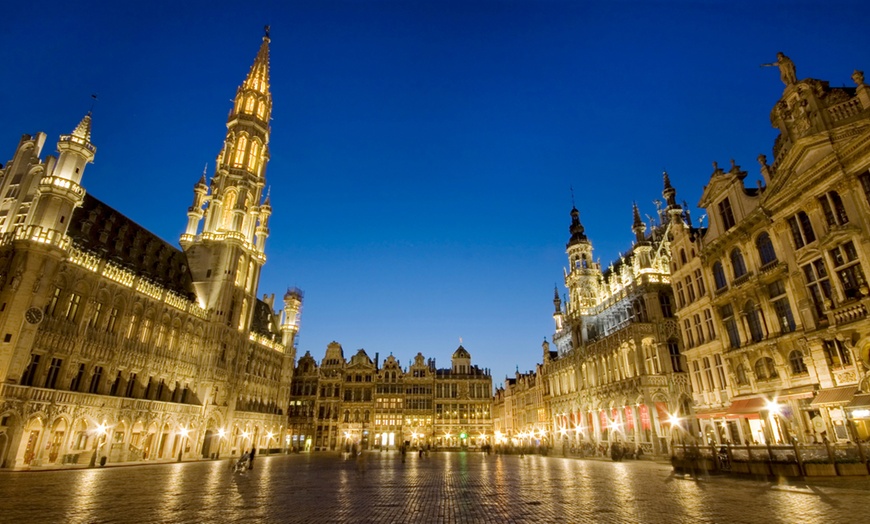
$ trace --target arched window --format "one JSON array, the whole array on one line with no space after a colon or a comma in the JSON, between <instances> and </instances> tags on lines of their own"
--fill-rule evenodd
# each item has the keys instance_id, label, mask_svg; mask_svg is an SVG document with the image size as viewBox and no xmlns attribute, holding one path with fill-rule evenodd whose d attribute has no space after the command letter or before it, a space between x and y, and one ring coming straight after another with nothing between
<instances>
[{"instance_id":1,"label":"arched window","mask_svg":"<svg viewBox=\"0 0 870 524\"><path fill-rule=\"evenodd\" d=\"M258 104L257 109L257 117L261 119L263 119L265 115L265 110L266 104L263 100Z\"/></svg>"},{"instance_id":2,"label":"arched window","mask_svg":"<svg viewBox=\"0 0 870 524\"><path fill-rule=\"evenodd\" d=\"M788 359L791 369L792 375L796 375L808 373L808 370L803 360L803 356L800 350L794 350L789 353Z\"/></svg>"},{"instance_id":3,"label":"arched window","mask_svg":"<svg viewBox=\"0 0 870 524\"><path fill-rule=\"evenodd\" d=\"M235 207L237 198L237 194L235 190L228 190L223 199L222 208L221 227L224 229L232 229L233 217L233 211Z\"/></svg>"},{"instance_id":4,"label":"arched window","mask_svg":"<svg viewBox=\"0 0 870 524\"><path fill-rule=\"evenodd\" d=\"M243 135L238 137L236 142L235 149L234 159L233 164L236 167L242 167L244 164L244 156L247 149L247 145L248 139Z\"/></svg>"},{"instance_id":5,"label":"arched window","mask_svg":"<svg viewBox=\"0 0 870 524\"><path fill-rule=\"evenodd\" d=\"M777 378L778 375L776 369L773 359L768 357L764 357L757 360L755 364L755 373L758 380L769 380Z\"/></svg>"},{"instance_id":6,"label":"arched window","mask_svg":"<svg viewBox=\"0 0 870 524\"><path fill-rule=\"evenodd\" d=\"M685 264L687 263L687 259L685 250L681 248L680 253L680 258L681 264Z\"/></svg>"},{"instance_id":7,"label":"arched window","mask_svg":"<svg viewBox=\"0 0 870 524\"><path fill-rule=\"evenodd\" d=\"M758 250L760 260L762 266L765 266L776 261L777 257L772 243L770 237L767 232L762 232L756 239L756 246Z\"/></svg>"},{"instance_id":8,"label":"arched window","mask_svg":"<svg viewBox=\"0 0 870 524\"><path fill-rule=\"evenodd\" d=\"M727 286L727 282L725 274L722 263L720 261L716 261L712 268L717 291L723 289Z\"/></svg>"},{"instance_id":9,"label":"arched window","mask_svg":"<svg viewBox=\"0 0 870 524\"><path fill-rule=\"evenodd\" d=\"M745 303L744 312L752 341L754 342L758 342L764 339L764 331L760 309L757 306L751 299Z\"/></svg>"},{"instance_id":10,"label":"arched window","mask_svg":"<svg viewBox=\"0 0 870 524\"><path fill-rule=\"evenodd\" d=\"M254 97L249 97L246 101L245 108L245 112L251 114L255 113L254 112L254 108L256 101Z\"/></svg>"},{"instance_id":11,"label":"arched window","mask_svg":"<svg viewBox=\"0 0 870 524\"><path fill-rule=\"evenodd\" d=\"M250 153L248 157L248 169L256 173L259 162L260 153L261 145L257 140L253 140L251 146Z\"/></svg>"},{"instance_id":12,"label":"arched window","mask_svg":"<svg viewBox=\"0 0 870 524\"><path fill-rule=\"evenodd\" d=\"M737 279L746 274L747 272L743 256L739 248L736 248L731 251L730 258L732 266L734 279Z\"/></svg>"}]
</instances>

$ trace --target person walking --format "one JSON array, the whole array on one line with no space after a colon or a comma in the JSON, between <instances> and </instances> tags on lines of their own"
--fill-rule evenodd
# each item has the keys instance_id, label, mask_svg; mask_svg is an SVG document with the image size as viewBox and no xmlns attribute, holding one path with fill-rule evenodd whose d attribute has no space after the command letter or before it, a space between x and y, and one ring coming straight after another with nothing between
<instances>
[{"instance_id":1,"label":"person walking","mask_svg":"<svg viewBox=\"0 0 870 524\"><path fill-rule=\"evenodd\" d=\"M256 452L256 448L252 447L249 454L248 459L248 465L247 469L252 471L254 458Z\"/></svg>"}]
</instances>

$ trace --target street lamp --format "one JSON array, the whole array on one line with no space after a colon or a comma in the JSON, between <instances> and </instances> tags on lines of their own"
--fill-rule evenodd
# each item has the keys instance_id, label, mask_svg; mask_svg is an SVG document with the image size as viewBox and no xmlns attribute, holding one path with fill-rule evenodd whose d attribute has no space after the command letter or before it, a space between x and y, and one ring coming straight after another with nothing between
<instances>
[{"instance_id":1,"label":"street lamp","mask_svg":"<svg viewBox=\"0 0 870 524\"><path fill-rule=\"evenodd\" d=\"M104 423L99 425L98 425L95 431L97 435L94 445L94 449L89 465L90 469L91 468L95 467L96 463L99 446L100 441L106 433L107 427Z\"/></svg>"},{"instance_id":2,"label":"street lamp","mask_svg":"<svg viewBox=\"0 0 870 524\"><path fill-rule=\"evenodd\" d=\"M179 449L178 462L182 462L182 456L184 449L185 441L189 433L189 429L182 427L180 431L181 437L182 437L181 442Z\"/></svg>"}]
</instances>

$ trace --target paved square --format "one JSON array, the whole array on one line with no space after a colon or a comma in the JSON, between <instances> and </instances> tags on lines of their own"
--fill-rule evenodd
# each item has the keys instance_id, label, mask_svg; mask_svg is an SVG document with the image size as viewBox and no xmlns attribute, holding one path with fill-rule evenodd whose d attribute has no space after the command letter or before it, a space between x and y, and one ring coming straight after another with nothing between
<instances>
[{"instance_id":1,"label":"paved square","mask_svg":"<svg viewBox=\"0 0 870 524\"><path fill-rule=\"evenodd\" d=\"M251 472L232 473L228 460L129 467L42 472L0 473L0 522L180 522L405 523L409 522L486 523L525 522L679 523L722 522L734 523L853 522L863 512L870 492L870 479L837 478L808 485L798 482L780 484L756 480L720 477L693 479L673 476L668 465L646 461L617 463L552 457L486 455L479 453L433 453L424 459L410 453L403 464L398 452L362 454L363 460L347 460L336 454L258 457Z\"/></svg>"}]
</instances>

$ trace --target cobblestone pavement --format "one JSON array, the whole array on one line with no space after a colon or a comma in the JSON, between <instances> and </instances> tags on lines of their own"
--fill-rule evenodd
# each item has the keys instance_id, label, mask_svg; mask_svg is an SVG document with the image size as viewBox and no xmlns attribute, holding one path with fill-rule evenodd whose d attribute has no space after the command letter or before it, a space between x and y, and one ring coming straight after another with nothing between
<instances>
[{"instance_id":1,"label":"cobblestone pavement","mask_svg":"<svg viewBox=\"0 0 870 524\"><path fill-rule=\"evenodd\" d=\"M162 522L423 523L590 522L613 523L754 523L859 522L867 518L866 502L870 499L870 479L833 478L807 484L800 481L780 482L720 477L693 478L673 475L669 465L645 461L619 463L534 456L501 456L476 453L433 453L426 459L410 453L404 464L398 452L363 454L364 460L346 460L335 454L258 457L252 472L232 473L227 460L81 470L34 472L7 472L0 474L0 522Z\"/></svg>"}]
</instances>

